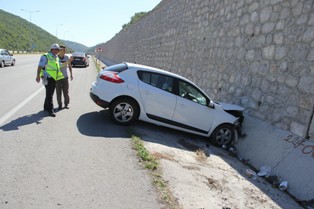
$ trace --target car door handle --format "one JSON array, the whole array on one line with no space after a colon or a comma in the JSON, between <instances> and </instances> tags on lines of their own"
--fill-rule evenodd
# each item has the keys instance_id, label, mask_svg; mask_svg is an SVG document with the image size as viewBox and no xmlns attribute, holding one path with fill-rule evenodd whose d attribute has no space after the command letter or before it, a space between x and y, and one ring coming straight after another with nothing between
<instances>
[{"instance_id":1,"label":"car door handle","mask_svg":"<svg viewBox=\"0 0 314 209\"><path fill-rule=\"evenodd\" d=\"M151 94L151 92L146 90L142 91L146 94Z\"/></svg>"}]
</instances>

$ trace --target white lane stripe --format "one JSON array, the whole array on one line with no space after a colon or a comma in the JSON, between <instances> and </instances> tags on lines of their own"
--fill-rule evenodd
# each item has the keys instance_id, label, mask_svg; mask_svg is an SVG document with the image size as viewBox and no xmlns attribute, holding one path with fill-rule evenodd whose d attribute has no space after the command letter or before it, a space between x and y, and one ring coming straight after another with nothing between
<instances>
[{"instance_id":1,"label":"white lane stripe","mask_svg":"<svg viewBox=\"0 0 314 209\"><path fill-rule=\"evenodd\" d=\"M38 94L44 89L44 86L43 86L35 92L23 101L20 103L15 107L8 112L3 116L0 119L0 126L5 122L20 109L25 105Z\"/></svg>"}]
</instances>

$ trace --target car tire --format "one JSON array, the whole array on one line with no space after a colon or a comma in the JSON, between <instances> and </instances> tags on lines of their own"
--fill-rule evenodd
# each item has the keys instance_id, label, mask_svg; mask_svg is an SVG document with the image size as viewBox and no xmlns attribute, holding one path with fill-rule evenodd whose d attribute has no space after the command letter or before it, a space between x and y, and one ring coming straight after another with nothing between
<instances>
[{"instance_id":1,"label":"car tire","mask_svg":"<svg viewBox=\"0 0 314 209\"><path fill-rule=\"evenodd\" d=\"M0 68L3 68L5 66L4 61L1 61L0 64Z\"/></svg>"},{"instance_id":2,"label":"car tire","mask_svg":"<svg viewBox=\"0 0 314 209\"><path fill-rule=\"evenodd\" d=\"M13 60L11 64L11 66L14 66L15 64L15 60Z\"/></svg>"},{"instance_id":3,"label":"car tire","mask_svg":"<svg viewBox=\"0 0 314 209\"><path fill-rule=\"evenodd\" d=\"M225 145L230 143L234 140L235 134L236 129L230 124L223 124L219 126L212 132L212 133L210 137L210 141L216 146L220 146Z\"/></svg>"},{"instance_id":4,"label":"car tire","mask_svg":"<svg viewBox=\"0 0 314 209\"><path fill-rule=\"evenodd\" d=\"M122 125L127 125L131 124L138 118L139 112L139 108L135 101L132 100L127 98L121 98L112 102L109 107L109 114L112 121L117 124Z\"/></svg>"}]
</instances>

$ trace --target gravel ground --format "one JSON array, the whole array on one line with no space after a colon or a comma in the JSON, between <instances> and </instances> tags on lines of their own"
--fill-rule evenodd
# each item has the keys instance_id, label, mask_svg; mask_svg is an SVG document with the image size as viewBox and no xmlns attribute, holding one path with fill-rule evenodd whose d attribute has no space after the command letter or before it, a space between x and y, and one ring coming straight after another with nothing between
<instances>
[{"instance_id":1,"label":"gravel ground","mask_svg":"<svg viewBox=\"0 0 314 209\"><path fill-rule=\"evenodd\" d=\"M139 122L134 126L144 142L145 146L155 157L159 158L164 180L168 182L168 187L183 209L277 209L281 208L288 209L303 209L294 199L284 192L274 187L262 177L251 178L245 173L249 166L244 164L226 150L212 146L204 138L193 135L187 135L183 133L145 123Z\"/></svg>"}]
</instances>

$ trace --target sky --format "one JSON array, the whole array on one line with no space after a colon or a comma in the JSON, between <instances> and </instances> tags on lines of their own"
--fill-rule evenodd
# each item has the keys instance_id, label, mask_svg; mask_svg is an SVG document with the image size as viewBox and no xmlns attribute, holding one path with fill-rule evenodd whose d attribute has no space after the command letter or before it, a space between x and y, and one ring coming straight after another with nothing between
<instances>
[{"instance_id":1,"label":"sky","mask_svg":"<svg viewBox=\"0 0 314 209\"><path fill-rule=\"evenodd\" d=\"M0 9L20 17L40 27L60 39L68 40L80 43L88 47L91 47L108 41L121 30L123 25L128 23L133 15L138 12L149 12L162 1L160 0L87 0L83 1L73 0L56 0L52 1L36 0L0 0Z\"/></svg>"}]
</instances>

